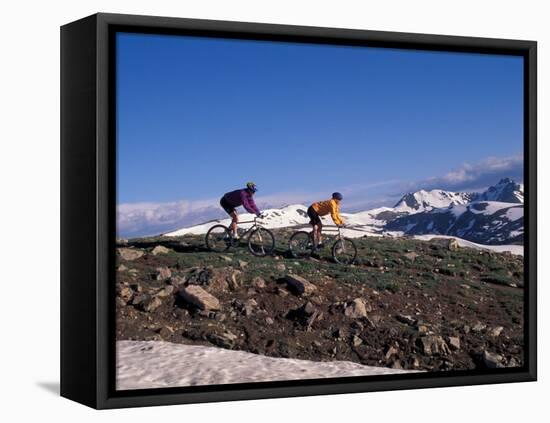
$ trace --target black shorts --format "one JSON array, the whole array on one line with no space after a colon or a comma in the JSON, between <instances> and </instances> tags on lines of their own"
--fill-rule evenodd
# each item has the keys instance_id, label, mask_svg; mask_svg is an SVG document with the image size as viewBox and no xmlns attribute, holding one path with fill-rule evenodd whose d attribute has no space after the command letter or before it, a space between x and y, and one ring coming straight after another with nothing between
<instances>
[{"instance_id":1,"label":"black shorts","mask_svg":"<svg viewBox=\"0 0 550 423\"><path fill-rule=\"evenodd\" d=\"M310 206L307 211L307 213L310 219L310 224L313 225L322 225L322 223L319 214L314 210L312 206Z\"/></svg>"},{"instance_id":2,"label":"black shorts","mask_svg":"<svg viewBox=\"0 0 550 423\"><path fill-rule=\"evenodd\" d=\"M220 201L220 204L223 209L230 215L234 212L236 211L235 207L231 206L223 196Z\"/></svg>"}]
</instances>

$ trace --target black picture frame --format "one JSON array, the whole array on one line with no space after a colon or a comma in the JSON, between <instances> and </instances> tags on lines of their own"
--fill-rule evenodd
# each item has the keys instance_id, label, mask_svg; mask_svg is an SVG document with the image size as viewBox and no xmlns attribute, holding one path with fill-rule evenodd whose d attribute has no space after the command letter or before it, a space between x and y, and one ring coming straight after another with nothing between
<instances>
[{"instance_id":1,"label":"black picture frame","mask_svg":"<svg viewBox=\"0 0 550 423\"><path fill-rule=\"evenodd\" d=\"M532 381L537 378L536 268L537 225L536 184L537 46L535 41L526 41L296 26L126 15L99 13L68 24L61 28L61 395L97 409L314 395ZM114 389L115 210L115 173L116 159L114 114L115 110L114 63L115 52L114 35L118 31L163 34L199 35L213 37L369 46L440 51L490 53L522 56L524 60L524 142L525 222L528 237L525 247L525 364L522 368L375 376L313 380L120 391Z\"/></svg>"}]
</instances>

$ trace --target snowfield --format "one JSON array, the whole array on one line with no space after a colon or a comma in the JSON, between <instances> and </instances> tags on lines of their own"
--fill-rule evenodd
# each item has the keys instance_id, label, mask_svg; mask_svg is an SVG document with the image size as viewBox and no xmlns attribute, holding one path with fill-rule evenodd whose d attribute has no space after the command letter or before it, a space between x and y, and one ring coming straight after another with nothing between
<instances>
[{"instance_id":1,"label":"snowfield","mask_svg":"<svg viewBox=\"0 0 550 423\"><path fill-rule=\"evenodd\" d=\"M460 247L463 247L496 252L498 253L505 252L509 252L512 254L522 256L524 255L524 249L522 245L491 245L479 244L453 236L437 235L416 235L412 237L415 239L427 241L437 238L456 239Z\"/></svg>"},{"instance_id":2,"label":"snowfield","mask_svg":"<svg viewBox=\"0 0 550 423\"><path fill-rule=\"evenodd\" d=\"M117 341L116 390L123 390L223 384L308 379L411 373L415 372L388 368L368 366L346 361L319 362L284 358L275 358L244 352L211 347L177 344L159 341Z\"/></svg>"}]
</instances>

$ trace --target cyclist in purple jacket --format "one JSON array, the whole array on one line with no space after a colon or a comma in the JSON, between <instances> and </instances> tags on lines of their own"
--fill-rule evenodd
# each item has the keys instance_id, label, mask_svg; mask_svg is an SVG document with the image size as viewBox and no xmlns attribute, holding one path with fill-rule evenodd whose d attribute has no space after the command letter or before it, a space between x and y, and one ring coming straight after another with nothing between
<instances>
[{"instance_id":1,"label":"cyclist in purple jacket","mask_svg":"<svg viewBox=\"0 0 550 423\"><path fill-rule=\"evenodd\" d=\"M259 217L261 214L253 199L253 196L257 189L256 185L252 182L248 182L245 189L239 189L224 194L220 201L220 204L225 211L231 216L232 220L230 227L234 238L238 238L237 229L238 216L236 211L236 207L243 206L247 212L252 213Z\"/></svg>"}]
</instances>

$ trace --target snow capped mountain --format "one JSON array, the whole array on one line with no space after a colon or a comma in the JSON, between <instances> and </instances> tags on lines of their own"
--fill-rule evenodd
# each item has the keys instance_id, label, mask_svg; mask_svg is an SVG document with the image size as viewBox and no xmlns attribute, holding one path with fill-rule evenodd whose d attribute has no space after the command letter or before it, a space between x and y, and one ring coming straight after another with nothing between
<instances>
[{"instance_id":1,"label":"snow capped mountain","mask_svg":"<svg viewBox=\"0 0 550 423\"><path fill-rule=\"evenodd\" d=\"M394 207L394 211L400 211L410 213L416 213L430 210L437 208L449 207L451 205L468 204L472 199L473 195L469 193L460 193L434 189L435 190L428 191L422 190L404 195Z\"/></svg>"},{"instance_id":2,"label":"snow capped mountain","mask_svg":"<svg viewBox=\"0 0 550 423\"><path fill-rule=\"evenodd\" d=\"M440 235L453 236L477 243L494 245L523 243L524 228L523 215L523 185L506 178L481 193L470 193L452 192L436 189L430 191L422 190L404 195L393 208L383 207L356 213L341 213L347 224L355 229L345 229L344 234L352 238L367 235ZM264 210L263 225L269 229L308 225L307 206L300 204L293 204L281 208ZM173 236L205 234L211 227L217 224L230 225L231 218L214 220L168 233L164 236ZM239 228L246 229L253 225L254 215L245 213L239 215L240 224ZM321 218L326 225L333 225L330 216Z\"/></svg>"},{"instance_id":3,"label":"snow capped mountain","mask_svg":"<svg viewBox=\"0 0 550 423\"><path fill-rule=\"evenodd\" d=\"M481 201L463 205L453 205L447 208L441 208L409 215L393 220L386 225L385 229L391 231L400 231L408 235L431 234L437 234L455 236L479 243L488 244L521 243L523 239L523 204Z\"/></svg>"},{"instance_id":4,"label":"snow capped mountain","mask_svg":"<svg viewBox=\"0 0 550 423\"><path fill-rule=\"evenodd\" d=\"M490 187L485 191L476 195L473 200L476 201L494 201L512 203L524 203L524 184L515 183L512 179L506 178L500 180L498 184Z\"/></svg>"},{"instance_id":5,"label":"snow capped mountain","mask_svg":"<svg viewBox=\"0 0 550 423\"><path fill-rule=\"evenodd\" d=\"M262 220L263 225L268 228L277 228L288 227L305 224L309 222L309 218L307 215L307 207L299 204L285 206L279 209L272 209L262 210L265 216ZM190 234L205 234L213 225L222 224L228 226L231 222L230 218L212 220L201 224L181 229L165 234L165 236L178 236ZM239 215L239 222L250 222L240 224L239 227L245 229L252 227L255 215L248 213L243 213Z\"/></svg>"}]
</instances>

